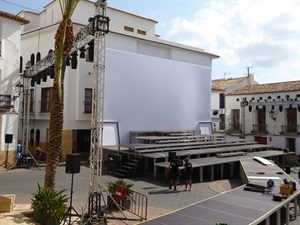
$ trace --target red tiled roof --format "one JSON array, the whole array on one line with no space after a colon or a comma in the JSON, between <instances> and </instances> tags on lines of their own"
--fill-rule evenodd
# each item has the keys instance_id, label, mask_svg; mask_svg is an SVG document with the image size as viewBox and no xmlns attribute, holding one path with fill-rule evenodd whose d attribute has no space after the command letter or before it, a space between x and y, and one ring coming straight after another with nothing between
<instances>
[{"instance_id":1,"label":"red tiled roof","mask_svg":"<svg viewBox=\"0 0 300 225\"><path fill-rule=\"evenodd\" d=\"M239 77L241 78L236 78L220 79L212 80L212 88L216 89L220 89L224 90L228 88L238 84L244 79L246 78L244 77Z\"/></svg>"},{"instance_id":2,"label":"red tiled roof","mask_svg":"<svg viewBox=\"0 0 300 225\"><path fill-rule=\"evenodd\" d=\"M256 85L252 85L246 86L238 90L234 91L227 95L233 95L252 94L270 93L287 92L300 91L300 80L296 80L298 81L281 82L277 83L260 84Z\"/></svg>"},{"instance_id":3,"label":"red tiled roof","mask_svg":"<svg viewBox=\"0 0 300 225\"><path fill-rule=\"evenodd\" d=\"M16 15L12 14L2 11L0 11L0 17L4 17L9 19L14 20L21 23L22 25L24 24L28 24L30 21L26 19Z\"/></svg>"}]
</instances>

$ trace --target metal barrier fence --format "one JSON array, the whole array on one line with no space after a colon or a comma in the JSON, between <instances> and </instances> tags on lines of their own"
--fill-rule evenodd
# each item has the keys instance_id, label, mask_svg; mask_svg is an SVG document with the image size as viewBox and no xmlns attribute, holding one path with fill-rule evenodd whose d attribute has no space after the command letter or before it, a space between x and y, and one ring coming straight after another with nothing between
<instances>
[{"instance_id":1,"label":"metal barrier fence","mask_svg":"<svg viewBox=\"0 0 300 225\"><path fill-rule=\"evenodd\" d=\"M107 203L108 207L113 206L121 211L126 211L133 214L137 216L139 218L136 220L147 220L147 213L148 197L143 194L137 192L131 189L129 189L123 186L113 183L110 184L114 186L113 187L109 192L110 192L110 197L108 197L108 201ZM122 219L129 219L124 215L126 214L123 214L125 218L119 218Z\"/></svg>"},{"instance_id":2,"label":"metal barrier fence","mask_svg":"<svg viewBox=\"0 0 300 225\"><path fill-rule=\"evenodd\" d=\"M148 198L143 194L133 191L132 192L132 203L129 208L128 211L136 215L145 220L147 220L147 212Z\"/></svg>"}]
</instances>

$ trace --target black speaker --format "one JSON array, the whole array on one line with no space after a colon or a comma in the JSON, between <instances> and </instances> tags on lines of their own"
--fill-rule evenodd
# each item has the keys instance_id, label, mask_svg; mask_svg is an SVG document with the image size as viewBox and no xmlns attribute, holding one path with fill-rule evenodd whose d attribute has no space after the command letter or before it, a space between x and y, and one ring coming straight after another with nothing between
<instances>
[{"instance_id":1,"label":"black speaker","mask_svg":"<svg viewBox=\"0 0 300 225\"><path fill-rule=\"evenodd\" d=\"M170 162L174 159L176 158L176 152L174 152L170 151L169 154L168 161Z\"/></svg>"},{"instance_id":2,"label":"black speaker","mask_svg":"<svg viewBox=\"0 0 300 225\"><path fill-rule=\"evenodd\" d=\"M13 138L13 134L6 134L5 137L5 143L12 143Z\"/></svg>"},{"instance_id":3,"label":"black speaker","mask_svg":"<svg viewBox=\"0 0 300 225\"><path fill-rule=\"evenodd\" d=\"M282 201L282 195L280 194L273 194L273 201Z\"/></svg>"},{"instance_id":4,"label":"black speaker","mask_svg":"<svg viewBox=\"0 0 300 225\"><path fill-rule=\"evenodd\" d=\"M291 170L291 167L287 166L286 168L285 166L285 170L286 174L290 174Z\"/></svg>"},{"instance_id":5,"label":"black speaker","mask_svg":"<svg viewBox=\"0 0 300 225\"><path fill-rule=\"evenodd\" d=\"M79 153L74 153L72 154L67 154L66 161L66 168L65 172L69 174L73 174L80 173L80 168L81 154Z\"/></svg>"}]
</instances>

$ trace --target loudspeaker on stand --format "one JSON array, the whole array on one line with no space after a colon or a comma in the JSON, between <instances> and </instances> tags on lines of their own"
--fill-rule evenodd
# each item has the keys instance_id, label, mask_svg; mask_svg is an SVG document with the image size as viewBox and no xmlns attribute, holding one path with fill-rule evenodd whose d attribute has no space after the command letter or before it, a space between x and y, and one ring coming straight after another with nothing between
<instances>
[{"instance_id":1,"label":"loudspeaker on stand","mask_svg":"<svg viewBox=\"0 0 300 225\"><path fill-rule=\"evenodd\" d=\"M13 134L6 134L5 137L5 143L9 144L12 143L13 138Z\"/></svg>"},{"instance_id":2,"label":"loudspeaker on stand","mask_svg":"<svg viewBox=\"0 0 300 225\"><path fill-rule=\"evenodd\" d=\"M79 153L74 153L72 154L67 154L66 157L66 170L65 172L69 174L73 174L80 173L80 168L81 154Z\"/></svg>"}]
</instances>

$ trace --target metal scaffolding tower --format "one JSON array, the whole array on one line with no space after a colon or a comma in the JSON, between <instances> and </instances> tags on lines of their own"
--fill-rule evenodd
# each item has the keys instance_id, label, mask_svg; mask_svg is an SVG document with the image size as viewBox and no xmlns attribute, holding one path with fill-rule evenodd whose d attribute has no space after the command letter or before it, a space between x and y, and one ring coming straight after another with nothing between
<instances>
[{"instance_id":1,"label":"metal scaffolding tower","mask_svg":"<svg viewBox=\"0 0 300 225\"><path fill-rule=\"evenodd\" d=\"M29 120L30 102L30 96L29 79L23 79L24 83L23 82L24 87L23 96L23 101L22 128L22 154L26 154L24 153L28 151L28 146L29 136L28 138L29 132ZM27 70L28 69L30 65L28 64L30 63L29 61L26 65Z\"/></svg>"},{"instance_id":2,"label":"metal scaffolding tower","mask_svg":"<svg viewBox=\"0 0 300 225\"><path fill-rule=\"evenodd\" d=\"M91 139L90 162L90 185L88 203L84 210L82 221L83 224L93 224L101 221L105 219L101 208L101 204L102 190L101 186L102 164L103 128L104 112L104 88L105 66L105 57L106 39L105 34L109 33L109 19L106 15L106 0L98 0L95 4L95 16L89 19L89 24L78 32L73 39L73 46L70 54L80 49L89 43L94 42L94 52L93 59L94 63L93 74L94 78L93 83L92 118L91 116ZM23 140L25 149L28 150L28 137L30 93L29 84L29 78L33 78L42 72L51 70L55 61L55 54L52 52L33 66L28 66L24 72L24 90L26 94L24 96L24 106L25 104L23 115Z\"/></svg>"},{"instance_id":3,"label":"metal scaffolding tower","mask_svg":"<svg viewBox=\"0 0 300 225\"><path fill-rule=\"evenodd\" d=\"M102 158L103 144L103 132L104 110L104 89L105 67L105 57L106 37L105 35L108 31L108 26L109 20L106 16L106 0L100 0L95 3L96 7L95 27L94 40L94 61L93 76L94 76L92 108L91 127L91 139L90 162L90 187L88 200L88 204L85 208L82 220L82 224L92 224L100 222L105 222L106 218L105 218L101 208L102 190L101 180L102 172L102 164L103 156Z\"/></svg>"}]
</instances>

